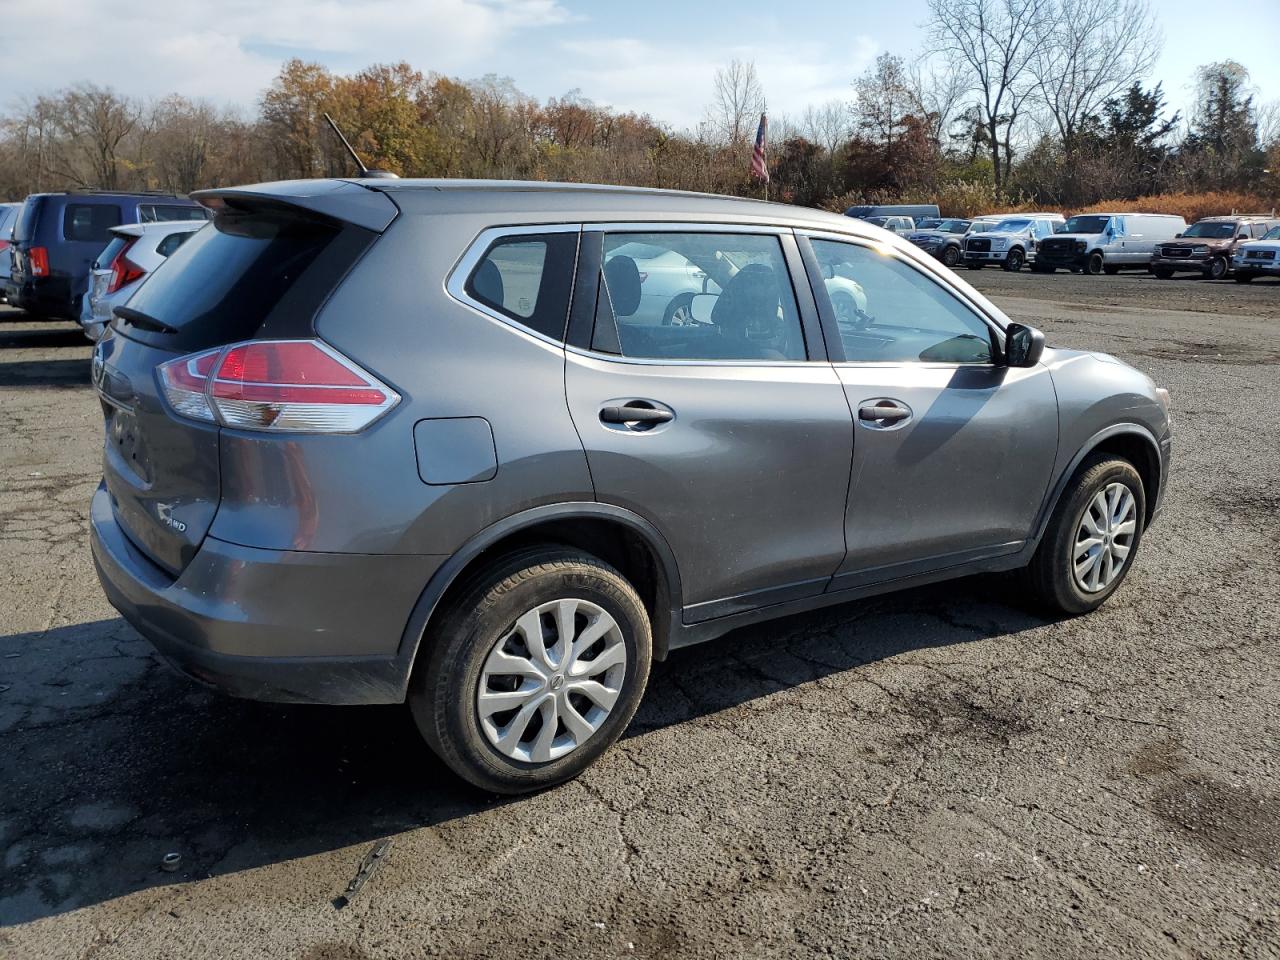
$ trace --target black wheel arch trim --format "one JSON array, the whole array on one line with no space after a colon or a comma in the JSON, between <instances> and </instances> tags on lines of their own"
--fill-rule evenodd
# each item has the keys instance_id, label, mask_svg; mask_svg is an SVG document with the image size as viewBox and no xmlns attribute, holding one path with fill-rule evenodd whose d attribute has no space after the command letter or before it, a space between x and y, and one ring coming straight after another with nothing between
<instances>
[{"instance_id":1,"label":"black wheel arch trim","mask_svg":"<svg viewBox=\"0 0 1280 960\"><path fill-rule=\"evenodd\" d=\"M399 645L397 658L403 665L403 695L407 686L426 629L442 598L470 563L487 549L513 535L550 521L577 519L605 520L618 523L640 536L652 551L657 561L662 581L657 595L663 608L655 613L666 616L666 622L653 624L654 659L664 659L669 648L670 633L680 625L682 597L681 581L675 555L666 539L652 523L634 512L612 504L583 501L546 504L511 515L493 523L465 543L432 575L411 612Z\"/></svg>"},{"instance_id":2,"label":"black wheel arch trim","mask_svg":"<svg viewBox=\"0 0 1280 960\"><path fill-rule=\"evenodd\" d=\"M1065 469L1061 471L1041 508L1035 529L1035 534L1028 546L1033 551L1043 537L1050 519L1060 500L1071 478L1084 460L1104 442L1116 436L1128 434L1142 439L1150 448L1161 475L1161 487L1156 492L1156 498L1148 501L1148 512L1153 512L1163 491L1164 458L1161 446L1154 434L1144 426L1135 422L1120 422L1099 430L1082 445Z\"/></svg>"}]
</instances>

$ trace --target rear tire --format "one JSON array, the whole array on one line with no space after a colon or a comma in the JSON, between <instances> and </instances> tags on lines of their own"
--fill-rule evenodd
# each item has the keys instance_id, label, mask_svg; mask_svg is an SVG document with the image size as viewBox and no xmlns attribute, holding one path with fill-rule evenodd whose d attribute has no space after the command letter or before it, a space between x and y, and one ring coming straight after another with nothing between
<instances>
[{"instance_id":1,"label":"rear tire","mask_svg":"<svg viewBox=\"0 0 1280 960\"><path fill-rule=\"evenodd\" d=\"M1101 452L1085 460L1062 493L1041 542L1024 575L1033 597L1043 609L1053 614L1077 615L1096 609L1120 586L1133 564L1144 531L1145 513L1145 492L1140 475L1129 461ZM1078 572L1078 564L1087 565L1082 577ZM1129 494L1126 502L1121 490ZM1113 509L1117 516L1108 518ZM1105 524L1098 518L1108 517ZM1096 538L1093 529L1101 531Z\"/></svg>"},{"instance_id":2,"label":"rear tire","mask_svg":"<svg viewBox=\"0 0 1280 960\"><path fill-rule=\"evenodd\" d=\"M411 681L408 699L415 722L430 746L455 773L480 789L514 795L546 788L576 777L620 737L636 711L647 683L652 654L650 620L636 591L618 571L589 553L546 545L503 557L471 579L424 638L423 657ZM601 635L575 654L574 645L596 629ZM607 657L609 661L593 672L592 665Z\"/></svg>"},{"instance_id":3,"label":"rear tire","mask_svg":"<svg viewBox=\"0 0 1280 960\"><path fill-rule=\"evenodd\" d=\"M1086 270L1088 274L1097 276L1102 273L1105 265L1105 261L1103 255L1100 251L1096 251L1089 256L1086 265Z\"/></svg>"}]
</instances>

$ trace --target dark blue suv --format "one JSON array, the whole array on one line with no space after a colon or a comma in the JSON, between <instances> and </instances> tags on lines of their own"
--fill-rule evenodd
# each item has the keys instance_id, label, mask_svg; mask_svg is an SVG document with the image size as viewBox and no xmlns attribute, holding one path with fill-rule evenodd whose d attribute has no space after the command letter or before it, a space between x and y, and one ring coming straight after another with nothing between
<instances>
[{"instance_id":1,"label":"dark blue suv","mask_svg":"<svg viewBox=\"0 0 1280 960\"><path fill-rule=\"evenodd\" d=\"M169 194L106 192L37 193L27 197L15 222L10 250L11 268L7 288L9 301L34 316L65 319L77 319L93 262L110 239L110 228L124 224L208 218L208 210L188 199Z\"/></svg>"}]
</instances>

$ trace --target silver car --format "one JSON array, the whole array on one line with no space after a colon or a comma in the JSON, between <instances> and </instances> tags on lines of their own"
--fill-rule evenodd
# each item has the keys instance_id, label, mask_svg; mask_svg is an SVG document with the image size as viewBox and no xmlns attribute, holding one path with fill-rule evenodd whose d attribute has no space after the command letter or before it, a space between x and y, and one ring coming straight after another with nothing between
<instances>
[{"instance_id":1,"label":"silver car","mask_svg":"<svg viewBox=\"0 0 1280 960\"><path fill-rule=\"evenodd\" d=\"M151 273L207 221L193 220L153 222L111 227L109 242L92 265L86 294L82 299L79 321L86 336L92 341L98 340L111 320L113 307L126 303Z\"/></svg>"},{"instance_id":2,"label":"silver car","mask_svg":"<svg viewBox=\"0 0 1280 960\"><path fill-rule=\"evenodd\" d=\"M487 790L514 793L556 784L578 774L623 733L643 696L652 660L746 625L980 571L1026 571L1008 593L1058 615L1091 612L1123 584L1167 487L1171 442L1168 395L1143 374L1101 353L1053 348L913 244L847 217L748 200L602 186L372 179L299 181L197 193L215 214L129 299L93 352L93 380L104 414L103 481L90 505L92 552L107 598L169 661L203 682L249 698L345 704L407 702L425 739L459 775ZM660 266L690 276L689 324L666 323L644 294ZM860 296L841 313L835 294L856 288Z\"/></svg>"}]
</instances>

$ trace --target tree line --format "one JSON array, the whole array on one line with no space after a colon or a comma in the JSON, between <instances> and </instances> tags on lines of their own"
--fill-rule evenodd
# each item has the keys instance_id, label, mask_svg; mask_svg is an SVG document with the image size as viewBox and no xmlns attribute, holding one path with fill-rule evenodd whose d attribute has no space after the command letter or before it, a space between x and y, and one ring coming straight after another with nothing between
<instances>
[{"instance_id":1,"label":"tree line","mask_svg":"<svg viewBox=\"0 0 1280 960\"><path fill-rule=\"evenodd\" d=\"M911 57L885 53L850 82L849 97L809 106L799 115L770 117L771 198L839 210L854 202L938 202L947 213L966 214L1018 204L1060 209L1170 192L1236 191L1266 200L1280 192L1280 105L1259 103L1244 67L1230 60L1187 68L1197 91L1188 117L1168 110L1163 89L1147 82L1161 43L1146 0L929 0L928 51ZM718 69L701 124L681 131L647 115L602 107L576 91L541 103L496 74L469 81L417 70L407 63L379 64L349 75L296 59L287 61L251 112L172 95L145 102L89 82L37 96L0 118L0 197L78 187L188 192L204 187L289 178L351 175L354 165L321 117L331 113L367 164L408 176L513 178L630 184L746 195L760 192L748 175L750 147L760 113L768 111L765 83L752 62L734 61Z\"/></svg>"}]
</instances>

